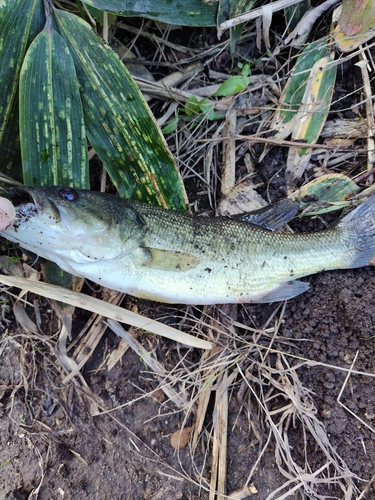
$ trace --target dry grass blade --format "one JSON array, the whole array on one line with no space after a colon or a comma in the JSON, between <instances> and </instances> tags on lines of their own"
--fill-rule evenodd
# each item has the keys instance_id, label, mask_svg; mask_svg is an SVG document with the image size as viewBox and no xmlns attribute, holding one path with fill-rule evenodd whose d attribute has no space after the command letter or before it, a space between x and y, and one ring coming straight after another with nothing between
<instances>
[{"instance_id":1,"label":"dry grass blade","mask_svg":"<svg viewBox=\"0 0 375 500\"><path fill-rule=\"evenodd\" d=\"M235 183L235 163L236 159L235 148L235 140L225 138L223 141L223 171L221 185L221 190L224 195L228 193L233 187ZM230 137L236 135L236 111L233 109L229 109L227 113L223 135L226 137Z\"/></svg>"},{"instance_id":2,"label":"dry grass blade","mask_svg":"<svg viewBox=\"0 0 375 500\"><path fill-rule=\"evenodd\" d=\"M337 398L337 402L347 411L355 417L360 423L366 427L374 434L375 434L375 429L371 426L368 424L362 419L354 412L343 403L342 404L341 398L352 372L352 370L357 360L358 355L360 351L357 351L349 371L348 372L342 387L339 394Z\"/></svg>"},{"instance_id":3,"label":"dry grass blade","mask_svg":"<svg viewBox=\"0 0 375 500\"><path fill-rule=\"evenodd\" d=\"M257 18L263 15L263 6L257 9L253 9L249 12L236 17L230 20L223 22L218 28L218 36L220 37L223 32L228 29L243 23ZM270 4L273 13L284 9L285 8L296 4L304 0L279 0Z\"/></svg>"},{"instance_id":4,"label":"dry grass blade","mask_svg":"<svg viewBox=\"0 0 375 500\"><path fill-rule=\"evenodd\" d=\"M117 322L109 319L108 324L114 333L127 342L130 347L140 356L144 363L154 371L158 375L164 377L166 376L166 372L163 366L153 357L151 353L146 350L130 333L123 329L121 325ZM178 408L185 408L188 404L187 394L180 392L173 388L170 383L162 384L161 388L163 391Z\"/></svg>"},{"instance_id":5,"label":"dry grass blade","mask_svg":"<svg viewBox=\"0 0 375 500\"><path fill-rule=\"evenodd\" d=\"M254 495L258 493L258 491L255 487L254 485L250 485L243 488L239 490L234 491L227 497L229 498L237 500L243 500Z\"/></svg>"},{"instance_id":6,"label":"dry grass blade","mask_svg":"<svg viewBox=\"0 0 375 500\"><path fill-rule=\"evenodd\" d=\"M135 327L140 328L190 346L199 348L208 349L212 349L212 344L205 340L196 338L190 335L158 322L141 316L132 312L114 305L106 303L98 299L55 286L40 282L35 282L22 278L11 277L0 275L0 282L9 286L14 286L43 296L52 299L61 301L65 303L70 304L121 322L129 324Z\"/></svg>"},{"instance_id":7,"label":"dry grass blade","mask_svg":"<svg viewBox=\"0 0 375 500\"><path fill-rule=\"evenodd\" d=\"M119 346L114 350L112 351L107 360L106 364L108 371L112 370L115 365L121 360L124 354L125 354L129 347L128 343L125 340L121 339Z\"/></svg>"},{"instance_id":8,"label":"dry grass blade","mask_svg":"<svg viewBox=\"0 0 375 500\"><path fill-rule=\"evenodd\" d=\"M200 375L200 380L202 388L200 391L197 408L196 419L192 441L192 449L195 450L201 430L202 431L211 394L212 386L214 384L222 369L220 365L216 366L209 365L205 367ZM203 353L201 361L203 368L205 365L205 361L215 354L215 348L209 353Z\"/></svg>"},{"instance_id":9,"label":"dry grass blade","mask_svg":"<svg viewBox=\"0 0 375 500\"><path fill-rule=\"evenodd\" d=\"M286 482L268 496L266 500L279 500L288 498L291 492L301 490L309 494L310 498L317 499L321 498L317 493L317 485L327 483L332 484L337 483L345 493L345 499L352 498L354 485L353 480L356 476L347 467L329 441L326 429L316 416L317 412L309 390L302 385L295 369L290 366L283 353L279 352L276 370L272 369L268 362L268 358L256 365L259 371L256 378L248 371L244 376L250 391L256 399L262 410L264 419L268 422L276 444L275 455L277 465L281 474L287 478ZM301 467L292 456L288 438L288 428L298 419L304 430L305 465ZM326 463L320 468L314 471L310 470L307 449L306 434L311 435L317 445L326 457ZM273 410L269 410L273 400L281 395L287 401L286 405ZM258 390L254 386L254 382L258 385ZM326 478L327 473L330 478Z\"/></svg>"},{"instance_id":10,"label":"dry grass blade","mask_svg":"<svg viewBox=\"0 0 375 500\"><path fill-rule=\"evenodd\" d=\"M37 326L30 318L22 305L20 301L16 301L13 307L13 311L15 316L17 320L22 326L25 330L32 333L37 334L39 333Z\"/></svg>"},{"instance_id":11,"label":"dry grass blade","mask_svg":"<svg viewBox=\"0 0 375 500\"><path fill-rule=\"evenodd\" d=\"M64 385L77 374L91 357L96 347L105 333L107 326L103 321L103 317L97 314L93 314L81 331L77 338L69 346L69 351L76 343L78 345L74 355L75 361L77 364L75 370L72 370L70 374L63 380ZM103 299L108 303L119 305L122 301L125 294L108 289L103 289Z\"/></svg>"}]
</instances>

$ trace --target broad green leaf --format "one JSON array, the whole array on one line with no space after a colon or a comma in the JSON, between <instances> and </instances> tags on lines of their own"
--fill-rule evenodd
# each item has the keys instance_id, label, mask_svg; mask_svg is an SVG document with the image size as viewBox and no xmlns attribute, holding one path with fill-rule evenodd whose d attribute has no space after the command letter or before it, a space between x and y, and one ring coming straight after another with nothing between
<instances>
[{"instance_id":1,"label":"broad green leaf","mask_svg":"<svg viewBox=\"0 0 375 500\"><path fill-rule=\"evenodd\" d=\"M301 187L301 188L290 196L290 198L299 202L299 208L307 211L302 215L316 215L325 213L340 209L344 206L348 204L348 199L361 189L347 176L340 174L329 174L318 178ZM311 202L311 200L316 200L316 202Z\"/></svg>"},{"instance_id":2,"label":"broad green leaf","mask_svg":"<svg viewBox=\"0 0 375 500\"><path fill-rule=\"evenodd\" d=\"M88 188L88 158L81 100L73 61L66 44L60 35L53 29L49 18L44 29L33 41L24 60L20 77L20 133L24 180L25 184L50 185L68 185Z\"/></svg>"},{"instance_id":3,"label":"broad green leaf","mask_svg":"<svg viewBox=\"0 0 375 500\"><path fill-rule=\"evenodd\" d=\"M216 96L224 96L222 97L233 95L238 93L245 89L249 84L250 80L249 77L242 75L236 75L231 77L222 83L218 89L213 95Z\"/></svg>"},{"instance_id":4,"label":"broad green leaf","mask_svg":"<svg viewBox=\"0 0 375 500\"><path fill-rule=\"evenodd\" d=\"M13 103L5 130L0 143L1 172L6 174L7 176L20 182L24 181L23 179L19 133L19 108L18 93L17 93L13 102Z\"/></svg>"},{"instance_id":5,"label":"broad green leaf","mask_svg":"<svg viewBox=\"0 0 375 500\"><path fill-rule=\"evenodd\" d=\"M315 144L319 137L329 112L336 78L337 66L332 66L333 57L329 56L322 58L316 62L311 70L299 110L294 121L295 126L292 132L292 139L296 141L304 141L311 144ZM290 147L288 155L286 169L286 186L289 193L301 176L308 164L311 154L311 148L306 148Z\"/></svg>"},{"instance_id":6,"label":"broad green leaf","mask_svg":"<svg viewBox=\"0 0 375 500\"><path fill-rule=\"evenodd\" d=\"M190 0L185 2L180 0L139 0L135 2L132 0L81 0L86 4L101 10L112 12L127 17L142 17L175 25L192 26L216 26L216 21L217 1L205 2L201 0Z\"/></svg>"},{"instance_id":7,"label":"broad green leaf","mask_svg":"<svg viewBox=\"0 0 375 500\"><path fill-rule=\"evenodd\" d=\"M300 107L308 82L311 77L311 71L317 61L329 54L330 50L326 40L318 40L307 45L298 59L292 71L292 75L289 79L284 89L279 109L274 120L273 128L278 131L277 137L285 137L289 135L294 128L294 121L292 121Z\"/></svg>"},{"instance_id":8,"label":"broad green leaf","mask_svg":"<svg viewBox=\"0 0 375 500\"><path fill-rule=\"evenodd\" d=\"M74 15L67 12L55 10L55 21L59 32L66 42L73 57L81 92L87 136L106 168L121 196L181 210L185 209L186 195L174 160L148 106L133 79L116 54L94 33L86 22Z\"/></svg>"},{"instance_id":9,"label":"broad green leaf","mask_svg":"<svg viewBox=\"0 0 375 500\"><path fill-rule=\"evenodd\" d=\"M15 99L21 65L31 34L39 22L32 17L37 13L39 17L41 10L42 0L2 0L0 3L0 80L1 84L0 101L0 140L1 148L7 147L7 144L3 144L8 125L10 119L11 111ZM7 135L7 141L11 138Z\"/></svg>"},{"instance_id":10,"label":"broad green leaf","mask_svg":"<svg viewBox=\"0 0 375 500\"><path fill-rule=\"evenodd\" d=\"M32 40L36 37L39 32L43 30L46 22L46 17L45 13L43 0L37 0L31 21L29 33L29 37L27 47L31 44Z\"/></svg>"}]
</instances>

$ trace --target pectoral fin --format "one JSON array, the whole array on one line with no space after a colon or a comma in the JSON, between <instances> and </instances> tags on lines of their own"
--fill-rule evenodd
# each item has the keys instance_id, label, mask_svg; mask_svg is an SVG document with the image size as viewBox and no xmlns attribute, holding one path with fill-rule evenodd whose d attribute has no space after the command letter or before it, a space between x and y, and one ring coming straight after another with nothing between
<instances>
[{"instance_id":1,"label":"pectoral fin","mask_svg":"<svg viewBox=\"0 0 375 500\"><path fill-rule=\"evenodd\" d=\"M274 290L268 293L260 299L255 301L258 303L265 303L276 302L284 300L290 299L308 290L309 288L309 283L296 280L294 281L290 281L283 283L278 287Z\"/></svg>"},{"instance_id":2,"label":"pectoral fin","mask_svg":"<svg viewBox=\"0 0 375 500\"><path fill-rule=\"evenodd\" d=\"M188 253L144 247L148 257L143 265L151 268L165 271L180 272L185 272L195 268L199 264L199 260L193 255Z\"/></svg>"}]
</instances>

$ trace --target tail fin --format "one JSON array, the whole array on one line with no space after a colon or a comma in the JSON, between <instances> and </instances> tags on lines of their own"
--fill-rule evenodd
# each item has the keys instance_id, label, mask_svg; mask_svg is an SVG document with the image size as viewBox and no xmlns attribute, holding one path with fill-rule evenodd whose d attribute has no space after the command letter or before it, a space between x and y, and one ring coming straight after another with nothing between
<instances>
[{"instance_id":1,"label":"tail fin","mask_svg":"<svg viewBox=\"0 0 375 500\"><path fill-rule=\"evenodd\" d=\"M347 215L340 221L337 227L348 233L349 243L353 253L353 258L350 267L355 268L370 265L375 265L375 195L371 195L368 199Z\"/></svg>"}]
</instances>

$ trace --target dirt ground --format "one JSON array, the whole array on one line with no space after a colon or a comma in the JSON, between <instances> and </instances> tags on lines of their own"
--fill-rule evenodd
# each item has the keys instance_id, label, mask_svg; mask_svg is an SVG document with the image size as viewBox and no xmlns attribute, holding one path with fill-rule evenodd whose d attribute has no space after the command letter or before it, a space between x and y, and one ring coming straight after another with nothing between
<instances>
[{"instance_id":1,"label":"dirt ground","mask_svg":"<svg viewBox=\"0 0 375 500\"><path fill-rule=\"evenodd\" d=\"M189 333L212 337L218 348L203 360L202 352L141 332L132 332L138 340L164 368L165 376L156 375L147 365L147 361L130 348L118 356L118 362L109 368L108 361L113 353L121 350L121 340L108 328L81 371L82 375L64 383L66 374L56 356L58 324L48 300L28 294L27 301L41 311L41 331L31 332L20 325L20 312L13 312L14 296L0 290L0 500L52 499L141 500L212 499L213 437L218 425L217 402L225 391L228 397L225 490L229 498L259 500L310 499L371 500L375 498L375 384L375 269L364 269L326 272L307 278L311 288L301 296L282 304L244 305L233 308L168 306L142 301L135 304L141 313L180 328ZM260 165L255 159L253 181L265 199L276 201L284 197L285 149L273 148ZM342 65L334 98L336 111L349 118L354 97L344 100L355 88L359 69L349 61ZM171 435L182 428L197 426L199 401L205 390L210 396L196 444L177 450L171 446ZM70 357L83 341L82 328L91 317L88 313L75 310ZM197 193L197 178L190 174L190 165L185 179L192 205L198 197L195 208L207 208L207 191ZM163 391L170 382L169 374L177 374L172 385L186 402L184 407L176 406ZM214 31L200 35L196 30L191 37L193 46L215 44L217 39ZM264 147L246 145L237 152L239 169L244 171L244 154L259 155ZM230 58L227 51L212 60L211 70L227 72ZM299 232L324 228L319 220L305 220L293 226ZM220 372L213 372L209 360L219 360ZM36 322L35 307L27 306L26 313ZM187 37L178 33L173 35L179 43L185 42ZM192 154L187 150L181 163L184 167ZM364 158L358 155L347 170L354 169L353 165ZM256 127L253 123L246 131L254 133ZM1 241L2 255L9 251ZM161 104L153 104L156 113ZM92 295L92 289L88 287L84 291Z\"/></svg>"},{"instance_id":2,"label":"dirt ground","mask_svg":"<svg viewBox=\"0 0 375 500\"><path fill-rule=\"evenodd\" d=\"M116 348L119 340L109 331L98 346L83 374L92 390L110 408L125 405L110 415L90 416L87 401L73 385L63 386L53 357L41 348L35 357L27 348L31 346L13 321L3 332L0 346L1 430L0 499L54 498L78 499L84 496L97 499L180 499L209 498L201 477L209 479L211 465L206 439L202 439L193 453L188 447L177 453L170 445L171 433L180 428L184 417L164 396L154 375L146 370L141 360L129 349L119 364L109 371L100 367L105 352ZM373 300L375 289L375 270L368 268L352 271L323 273L310 279L311 290L287 304L275 345L283 352L323 364L294 370L302 385L309 390L317 417L325 427L331 444L351 472L358 476L355 485L359 491L366 490L365 499L375 498L375 486L368 486L375 474L375 446L373 428L375 410L374 379L358 372L374 374L375 349L373 340L375 319ZM238 398L239 385L234 384L229 404L229 426L227 492L231 493L243 487L269 432L266 424L259 422L259 435L255 434L249 422L249 410L255 419L258 413L255 402L251 397L245 405ZM292 458L303 468L306 459L312 472L326 464L326 457L309 433L303 437L303 426L298 419L290 422L287 432ZM262 500L286 480L279 473L275 457L275 445L272 441L258 462L251 481L259 492L250 498ZM153 340L158 358L168 367L178 360L173 342ZM274 305L244 306L247 312L260 327ZM328 478L328 484L318 486L321 498L345 498L339 486L331 484ZM281 498L307 498L301 490L291 493L295 483L291 482L289 495ZM344 387L347 371L355 361L353 372ZM207 434L213 421L207 416L205 424ZM194 413L190 413L186 425L194 424ZM144 334L142 341L147 345L151 342ZM274 406L286 405L285 401L276 401Z\"/></svg>"}]
</instances>

